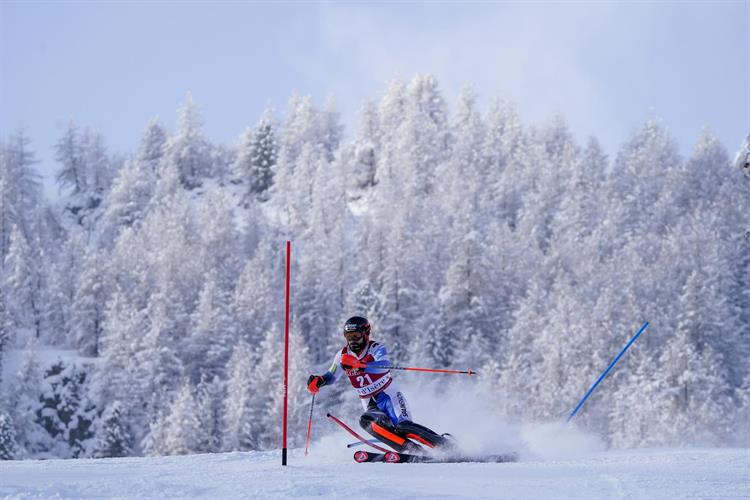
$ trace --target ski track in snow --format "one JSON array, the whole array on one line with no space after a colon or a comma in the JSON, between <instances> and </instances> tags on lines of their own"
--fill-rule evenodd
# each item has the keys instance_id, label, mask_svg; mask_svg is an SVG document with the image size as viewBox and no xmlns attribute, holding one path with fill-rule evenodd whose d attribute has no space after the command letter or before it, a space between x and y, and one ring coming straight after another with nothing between
<instances>
[{"instance_id":1,"label":"ski track in snow","mask_svg":"<svg viewBox=\"0 0 750 500\"><path fill-rule=\"evenodd\" d=\"M288 467L280 467L280 451L143 458L20 461L0 462L0 496L7 499L192 498L270 498L447 499L472 498L523 499L597 499L750 498L750 449L649 450L609 451L569 460L538 461L498 464L461 463L457 464L358 464L353 462L351 450L338 449L303 457L301 450L291 450Z\"/></svg>"}]
</instances>

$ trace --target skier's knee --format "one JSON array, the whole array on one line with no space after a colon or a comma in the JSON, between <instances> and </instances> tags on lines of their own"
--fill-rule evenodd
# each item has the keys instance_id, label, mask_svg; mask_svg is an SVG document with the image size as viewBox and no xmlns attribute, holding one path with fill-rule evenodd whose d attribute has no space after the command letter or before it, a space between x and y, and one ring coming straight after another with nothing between
<instances>
[{"instance_id":1,"label":"skier's knee","mask_svg":"<svg viewBox=\"0 0 750 500\"><path fill-rule=\"evenodd\" d=\"M390 427L390 422L387 416L383 414L368 411L361 415L360 420L360 426L366 430L371 430L371 423L377 423L382 426Z\"/></svg>"},{"instance_id":2,"label":"skier's knee","mask_svg":"<svg viewBox=\"0 0 750 500\"><path fill-rule=\"evenodd\" d=\"M367 413L362 414L359 421L360 425L363 429L369 429L370 425L374 420L374 419L371 414Z\"/></svg>"}]
</instances>

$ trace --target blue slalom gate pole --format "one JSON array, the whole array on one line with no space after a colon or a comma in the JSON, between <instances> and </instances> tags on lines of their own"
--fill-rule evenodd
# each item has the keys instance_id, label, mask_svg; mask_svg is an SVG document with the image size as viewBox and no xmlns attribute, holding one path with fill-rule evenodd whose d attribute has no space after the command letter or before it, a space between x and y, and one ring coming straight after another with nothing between
<instances>
[{"instance_id":1,"label":"blue slalom gate pole","mask_svg":"<svg viewBox=\"0 0 750 500\"><path fill-rule=\"evenodd\" d=\"M574 417L585 402L609 372L624 354L627 350L648 326L649 322L645 322L635 335L631 339L614 359L599 377L579 402L566 420L566 424Z\"/></svg>"}]
</instances>

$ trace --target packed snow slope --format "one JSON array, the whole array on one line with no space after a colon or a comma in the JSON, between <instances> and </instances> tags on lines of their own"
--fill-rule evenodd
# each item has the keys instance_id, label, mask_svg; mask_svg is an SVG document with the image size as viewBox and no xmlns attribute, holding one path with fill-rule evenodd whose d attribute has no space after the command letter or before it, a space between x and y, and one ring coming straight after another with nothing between
<instances>
[{"instance_id":1,"label":"packed snow slope","mask_svg":"<svg viewBox=\"0 0 750 500\"><path fill-rule=\"evenodd\" d=\"M66 498L222 498L286 499L290 498L427 499L475 498L518 499L635 499L704 498L709 499L750 498L750 449L649 450L596 452L574 458L560 459L538 458L503 464L462 463L458 464L357 464L351 460L351 451L337 447L304 457L300 450L292 450L287 468L280 465L280 451L146 458L21 461L0 463L0 496L11 499Z\"/></svg>"}]
</instances>

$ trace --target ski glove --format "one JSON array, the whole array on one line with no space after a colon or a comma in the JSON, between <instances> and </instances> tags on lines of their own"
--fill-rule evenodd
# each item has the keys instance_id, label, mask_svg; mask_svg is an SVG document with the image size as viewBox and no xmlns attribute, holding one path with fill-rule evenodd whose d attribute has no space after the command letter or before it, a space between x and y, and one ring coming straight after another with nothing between
<instances>
[{"instance_id":1,"label":"ski glove","mask_svg":"<svg viewBox=\"0 0 750 500\"><path fill-rule=\"evenodd\" d=\"M341 365L346 369L361 368L365 368L366 364L358 359L354 356L350 354L346 353L341 356Z\"/></svg>"},{"instance_id":2,"label":"ski glove","mask_svg":"<svg viewBox=\"0 0 750 500\"><path fill-rule=\"evenodd\" d=\"M308 382L308 391L314 394L318 392L320 388L326 384L325 380L322 376L316 375L310 375Z\"/></svg>"}]
</instances>

